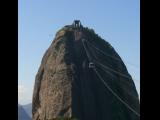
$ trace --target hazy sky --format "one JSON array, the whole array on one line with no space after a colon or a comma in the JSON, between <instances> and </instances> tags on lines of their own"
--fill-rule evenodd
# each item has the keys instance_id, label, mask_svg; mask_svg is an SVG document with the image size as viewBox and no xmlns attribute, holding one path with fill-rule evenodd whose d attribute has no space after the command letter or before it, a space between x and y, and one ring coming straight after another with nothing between
<instances>
[{"instance_id":1,"label":"hazy sky","mask_svg":"<svg viewBox=\"0 0 160 120\"><path fill-rule=\"evenodd\" d=\"M135 84L139 93L140 81L140 72L139 68L140 64L140 4L139 0L19 0L18 7L18 53L18 90L18 96L20 104L24 104L28 103L32 101L32 93L36 74L40 65L41 60L45 52L50 45L54 37L56 32L62 27L67 24L72 24L74 19L80 19L83 25L94 29L100 36L111 44L118 53L123 60L127 67L129 72L135 80Z\"/></svg>"}]
</instances>

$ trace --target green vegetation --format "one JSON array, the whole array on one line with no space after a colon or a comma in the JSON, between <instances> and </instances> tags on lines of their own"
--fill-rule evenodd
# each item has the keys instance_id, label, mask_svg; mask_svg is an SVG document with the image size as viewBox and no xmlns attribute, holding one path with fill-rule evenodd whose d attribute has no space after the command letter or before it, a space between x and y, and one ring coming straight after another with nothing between
<instances>
[{"instance_id":1,"label":"green vegetation","mask_svg":"<svg viewBox=\"0 0 160 120\"><path fill-rule=\"evenodd\" d=\"M99 45L101 49L104 50L106 49L106 46L108 46L109 50L110 48L112 52L113 48L110 43L109 43L103 39L97 34L95 33L94 29L93 29L86 27L83 29L85 34L87 35L85 36L90 36L88 38L88 42L89 40L92 44L97 45L98 42L98 47Z\"/></svg>"}]
</instances>

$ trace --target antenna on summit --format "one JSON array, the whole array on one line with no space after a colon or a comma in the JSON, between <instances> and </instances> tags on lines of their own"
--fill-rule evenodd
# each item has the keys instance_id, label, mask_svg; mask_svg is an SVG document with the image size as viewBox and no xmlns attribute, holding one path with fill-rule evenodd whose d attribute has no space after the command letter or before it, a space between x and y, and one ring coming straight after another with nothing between
<instances>
[{"instance_id":1,"label":"antenna on summit","mask_svg":"<svg viewBox=\"0 0 160 120\"><path fill-rule=\"evenodd\" d=\"M81 28L82 26L80 20L74 20L73 24L74 28Z\"/></svg>"}]
</instances>

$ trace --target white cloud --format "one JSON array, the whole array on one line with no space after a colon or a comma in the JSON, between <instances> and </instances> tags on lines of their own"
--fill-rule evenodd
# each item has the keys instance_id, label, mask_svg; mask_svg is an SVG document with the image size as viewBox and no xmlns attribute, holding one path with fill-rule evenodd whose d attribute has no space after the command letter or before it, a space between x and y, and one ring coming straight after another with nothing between
<instances>
[{"instance_id":1,"label":"white cloud","mask_svg":"<svg viewBox=\"0 0 160 120\"><path fill-rule=\"evenodd\" d=\"M27 92L27 88L26 87L22 85L18 85L18 94L23 94Z\"/></svg>"},{"instance_id":2,"label":"white cloud","mask_svg":"<svg viewBox=\"0 0 160 120\"><path fill-rule=\"evenodd\" d=\"M23 104L27 104L31 102L32 96L32 89L29 88L29 87L22 85L18 85L18 103Z\"/></svg>"}]
</instances>

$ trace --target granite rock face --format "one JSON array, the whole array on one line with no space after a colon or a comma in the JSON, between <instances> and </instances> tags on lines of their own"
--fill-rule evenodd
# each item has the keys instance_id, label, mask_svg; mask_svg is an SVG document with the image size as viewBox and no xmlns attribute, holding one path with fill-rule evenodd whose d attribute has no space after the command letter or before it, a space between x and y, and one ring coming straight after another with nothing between
<instances>
[{"instance_id":1,"label":"granite rock face","mask_svg":"<svg viewBox=\"0 0 160 120\"><path fill-rule=\"evenodd\" d=\"M139 120L139 118L133 111L128 108L109 91L92 68L89 68L89 63L90 59L88 59L87 55L82 42L82 38L86 39L85 40L84 45L85 45L93 62L96 61L104 66L106 66L126 76L123 76L107 69L101 66L96 63L95 67L98 72L104 80L117 95L135 111L138 113L140 112L138 95L136 90L135 85L123 62L120 57L111 45L96 34L92 29L86 28L78 28L76 29L69 25L59 30L56 35L55 38L50 46L43 56L38 72L36 76L33 96L32 107L32 120L49 120L57 118L61 116L68 118L74 117L80 120ZM104 53L100 52L99 49L103 51Z\"/></svg>"}]
</instances>

